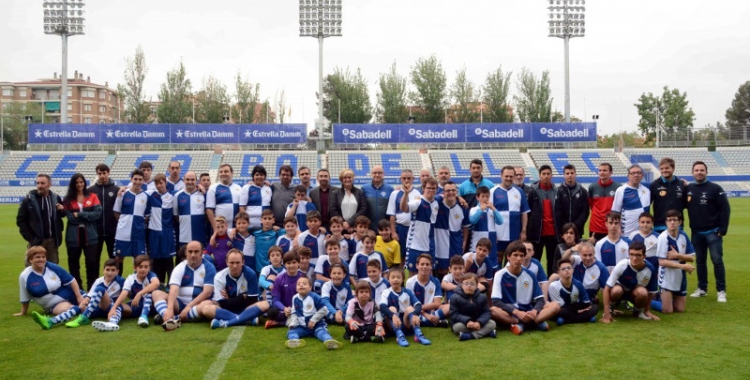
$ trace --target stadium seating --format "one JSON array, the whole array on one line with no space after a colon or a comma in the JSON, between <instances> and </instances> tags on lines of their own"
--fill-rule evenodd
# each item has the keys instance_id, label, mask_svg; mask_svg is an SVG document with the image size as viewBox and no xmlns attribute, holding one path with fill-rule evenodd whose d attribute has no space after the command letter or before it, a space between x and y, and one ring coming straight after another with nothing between
<instances>
[{"instance_id":1,"label":"stadium seating","mask_svg":"<svg viewBox=\"0 0 750 380\"><path fill-rule=\"evenodd\" d=\"M37 173L45 173L50 175L57 180L69 180L72 175L77 172L83 173L89 179L95 177L95 166L105 160L107 152L11 152L0 166L0 179L15 180L32 180L36 177Z\"/></svg>"},{"instance_id":2,"label":"stadium seating","mask_svg":"<svg viewBox=\"0 0 750 380\"><path fill-rule=\"evenodd\" d=\"M706 163L710 172L720 172L721 166L706 148L681 148L679 149L635 149L624 152L630 159L634 163L643 163L647 162L651 163L657 168L659 160L664 157L670 157L676 161L675 170L675 174L680 177L692 178L692 164L696 161L702 161Z\"/></svg>"},{"instance_id":3,"label":"stadium seating","mask_svg":"<svg viewBox=\"0 0 750 380\"><path fill-rule=\"evenodd\" d=\"M397 182L402 170L405 169L410 169L418 176L423 165L418 151L329 151L327 155L328 168L331 174L331 177L337 179L342 169L349 168L355 173L355 179L359 184L369 182L370 173L373 166L381 165L384 169L385 181L389 183Z\"/></svg>"},{"instance_id":4,"label":"stadium seating","mask_svg":"<svg viewBox=\"0 0 750 380\"><path fill-rule=\"evenodd\" d=\"M548 165L552 168L553 176L562 176L564 171L563 168L568 164L575 165L577 176L598 176L598 165L603 162L607 162L611 164L613 168L613 175L618 176L622 176L627 175L627 167L623 164L621 160L612 150L602 149L574 149L570 150L529 150L529 153L534 160L537 168L543 165Z\"/></svg>"},{"instance_id":5,"label":"stadium seating","mask_svg":"<svg viewBox=\"0 0 750 380\"><path fill-rule=\"evenodd\" d=\"M736 174L746 175L750 175L750 149L736 148L718 148L717 151Z\"/></svg>"},{"instance_id":6,"label":"stadium seating","mask_svg":"<svg viewBox=\"0 0 750 380\"><path fill-rule=\"evenodd\" d=\"M250 181L252 170L254 166L260 164L264 166L267 172L267 178L275 181L278 177L278 168L283 165L290 165L294 170L294 178L297 179L297 171L299 167L304 166L309 167L314 179L319 166L318 162L319 160L317 153L313 151L253 151L249 152L224 152L222 163L230 164L233 168L234 178L244 181Z\"/></svg>"},{"instance_id":7,"label":"stadium seating","mask_svg":"<svg viewBox=\"0 0 750 380\"><path fill-rule=\"evenodd\" d=\"M174 160L180 162L182 167L182 173L192 170L197 173L206 172L210 169L213 157L213 153L208 151L184 151L162 152L148 152L120 151L117 155L111 168L111 178L115 180L125 180L129 178L131 172L139 166L142 161L150 161L154 166L153 174L160 173L167 173L169 163Z\"/></svg>"}]
</instances>

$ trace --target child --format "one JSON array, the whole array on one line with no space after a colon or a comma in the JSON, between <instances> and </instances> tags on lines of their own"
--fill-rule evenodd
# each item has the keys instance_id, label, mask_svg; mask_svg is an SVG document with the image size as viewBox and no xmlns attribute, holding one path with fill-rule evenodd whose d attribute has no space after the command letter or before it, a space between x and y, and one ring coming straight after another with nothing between
<instances>
[{"instance_id":1,"label":"child","mask_svg":"<svg viewBox=\"0 0 750 380\"><path fill-rule=\"evenodd\" d=\"M164 174L160 173L154 176L153 181L156 187L156 191L147 191L149 198L149 202L151 209L151 215L148 222L148 248L149 256L154 264L154 271L157 275L160 281L165 281L167 277L172 271L174 267L174 257L176 253L175 235L173 213L173 194L167 191L167 179Z\"/></svg>"},{"instance_id":2,"label":"child","mask_svg":"<svg viewBox=\"0 0 750 380\"><path fill-rule=\"evenodd\" d=\"M496 323L492 320L490 311L486 296L480 293L477 288L478 284L478 277L473 273L467 273L461 282L461 286L456 289L450 300L450 312L453 332L458 335L460 341L464 341L474 339L479 339L488 336L492 338L496 338Z\"/></svg>"},{"instance_id":3,"label":"child","mask_svg":"<svg viewBox=\"0 0 750 380\"><path fill-rule=\"evenodd\" d=\"M349 283L346 280L346 270L344 265L340 263L331 264L330 273L331 280L322 285L321 296L327 302L335 309L335 314L327 316L327 322L341 325L344 324L344 314L347 303L353 297Z\"/></svg>"},{"instance_id":4,"label":"child","mask_svg":"<svg viewBox=\"0 0 750 380\"><path fill-rule=\"evenodd\" d=\"M692 273L695 267L685 262L694 262L695 250L689 238L680 228L682 221L682 212L675 210L669 210L666 214L667 229L658 236L657 254L661 268L659 279L659 285L661 289L661 306L661 311L666 314L685 311L687 291L687 277L685 272ZM657 302L652 300L652 305Z\"/></svg>"},{"instance_id":5,"label":"child","mask_svg":"<svg viewBox=\"0 0 750 380\"><path fill-rule=\"evenodd\" d=\"M487 258L492 248L492 244L489 238L482 238L476 243L475 252L470 252L463 255L464 265L464 273L473 273L477 275L478 281L478 287L481 293L483 293L490 288L489 281L487 277L492 275Z\"/></svg>"},{"instance_id":6,"label":"child","mask_svg":"<svg viewBox=\"0 0 750 380\"><path fill-rule=\"evenodd\" d=\"M565 323L583 323L588 322L595 323L598 310L598 305L592 304L587 291L584 286L583 283L573 278L573 262L569 259L560 259L557 264L559 280L552 282L549 287L549 302L557 302L560 306L560 310L557 316L557 325L559 326Z\"/></svg>"},{"instance_id":7,"label":"child","mask_svg":"<svg viewBox=\"0 0 750 380\"><path fill-rule=\"evenodd\" d=\"M597 260L602 262L608 269L610 273L616 264L622 260L628 258L628 247L630 242L628 238L621 237L622 230L620 221L621 217L619 213L611 212L606 215L606 220L605 224L608 230L608 235L604 238L598 241L595 246L595 256Z\"/></svg>"},{"instance_id":8,"label":"child","mask_svg":"<svg viewBox=\"0 0 750 380\"><path fill-rule=\"evenodd\" d=\"M84 300L79 307L86 309L74 320L66 323L67 327L74 328L89 324L91 318L106 317L113 299L117 299L121 292L125 280L119 274L118 264L115 259L108 259L104 264L104 275L95 281L90 291L83 296Z\"/></svg>"},{"instance_id":9,"label":"child","mask_svg":"<svg viewBox=\"0 0 750 380\"><path fill-rule=\"evenodd\" d=\"M283 222L284 226L285 234L278 238L275 245L279 246L282 250L282 254L290 251L297 246L297 238L299 231L297 222L296 218L292 217L286 217Z\"/></svg>"},{"instance_id":10,"label":"child","mask_svg":"<svg viewBox=\"0 0 750 380\"><path fill-rule=\"evenodd\" d=\"M638 223L639 229L631 233L628 237L632 243L634 241L642 241L646 247L646 260L650 262L658 272L659 268L659 259L657 256L657 242L659 237L659 233L656 233L653 229L654 225L653 221L653 217L649 212L645 212L639 215Z\"/></svg>"},{"instance_id":11,"label":"child","mask_svg":"<svg viewBox=\"0 0 750 380\"><path fill-rule=\"evenodd\" d=\"M472 231L471 250L476 251L477 244L481 238L488 238L491 243L491 248L488 257L490 258L488 266L491 270L498 261L498 255L496 243L497 239L496 225L503 224L503 219L500 213L494 206L490 199L490 189L484 186L480 186L476 190L478 205L472 208L469 213L469 219L472 226Z\"/></svg>"},{"instance_id":12,"label":"child","mask_svg":"<svg viewBox=\"0 0 750 380\"><path fill-rule=\"evenodd\" d=\"M411 290L422 305L421 312L419 315L422 326L429 327L448 327L447 317L449 312L449 308L448 304L442 305L442 291L439 280L432 276L432 257L428 254L420 254L417 259L417 275L408 279L406 283L406 289Z\"/></svg>"},{"instance_id":13,"label":"child","mask_svg":"<svg viewBox=\"0 0 750 380\"><path fill-rule=\"evenodd\" d=\"M374 251L374 245L377 237L371 231L362 238L363 250L354 255L349 265L349 275L351 279L351 283L354 284L361 280L364 280L367 276L367 263L371 260L375 259L381 261L381 267L385 268L386 261L381 253Z\"/></svg>"},{"instance_id":14,"label":"child","mask_svg":"<svg viewBox=\"0 0 750 380\"><path fill-rule=\"evenodd\" d=\"M267 315L269 319L264 326L267 329L278 326L284 323L291 314L292 308L292 299L295 293L298 280L305 277L303 273L299 271L300 257L296 250L288 252L283 255L283 260L285 271L276 277L272 289L273 306L268 310Z\"/></svg>"},{"instance_id":15,"label":"child","mask_svg":"<svg viewBox=\"0 0 750 380\"><path fill-rule=\"evenodd\" d=\"M351 241L353 241L355 248L354 253L363 251L362 243L364 237L368 232L372 232L368 229L371 222L370 219L363 215L359 215L355 220L355 226L354 224L355 233L351 237Z\"/></svg>"},{"instance_id":16,"label":"child","mask_svg":"<svg viewBox=\"0 0 750 380\"><path fill-rule=\"evenodd\" d=\"M383 276L381 268L382 268L380 260L375 259L368 261L367 266L367 278L363 281L367 281L371 288L371 292L374 300L380 300L383 291L390 287L390 284ZM393 266L398 270L402 270L397 266Z\"/></svg>"},{"instance_id":17,"label":"child","mask_svg":"<svg viewBox=\"0 0 750 380\"><path fill-rule=\"evenodd\" d=\"M342 235L343 231L343 225L344 221L342 217L337 216L330 218L329 226L331 234L326 239L332 239L338 242L340 246L339 255L343 261L348 262L352 256L356 253L356 243L354 243L352 239L348 239Z\"/></svg>"},{"instance_id":18,"label":"child","mask_svg":"<svg viewBox=\"0 0 750 380\"><path fill-rule=\"evenodd\" d=\"M307 213L306 220L307 230L301 233L297 238L297 245L300 247L307 247L311 252L311 258L310 262L314 265L317 261L318 257L325 251L325 237L323 233L320 233L320 227L321 219L320 212L314 210Z\"/></svg>"},{"instance_id":19,"label":"child","mask_svg":"<svg viewBox=\"0 0 750 380\"><path fill-rule=\"evenodd\" d=\"M423 334L420 327L420 322L421 304L414 294L410 290L402 288L404 278L404 274L402 270L394 270L389 272L389 281L391 286L383 292L380 302L380 310L386 318L390 327L396 335L398 344L402 347L410 346L401 327L414 330L414 340L424 345L432 344Z\"/></svg>"},{"instance_id":20,"label":"child","mask_svg":"<svg viewBox=\"0 0 750 380\"><path fill-rule=\"evenodd\" d=\"M331 280L331 269L333 265L338 264L342 265L344 268L345 276L343 280L349 285L349 280L347 277L348 273L348 264L342 261L339 254L340 246L338 242L330 238L326 242L326 255L321 256L315 266L315 272L314 291L320 294L320 290L325 283Z\"/></svg>"},{"instance_id":21,"label":"child","mask_svg":"<svg viewBox=\"0 0 750 380\"><path fill-rule=\"evenodd\" d=\"M217 271L226 268L226 255L231 248L233 247L232 240L227 233L227 224L224 216L218 215L215 219L215 224L214 233L211 238L209 244L204 251L205 255L212 258L211 262L215 267Z\"/></svg>"},{"instance_id":22,"label":"child","mask_svg":"<svg viewBox=\"0 0 750 380\"><path fill-rule=\"evenodd\" d=\"M302 277L296 283L297 294L293 297L291 310L289 316L287 339L286 344L287 348L297 348L305 346L305 341L299 338L310 336L314 336L321 341L327 349L332 350L340 348L340 343L332 338L327 329L327 326L323 319L330 311L329 306L321 297L316 294L311 292L311 283L309 279Z\"/></svg>"},{"instance_id":23,"label":"child","mask_svg":"<svg viewBox=\"0 0 750 380\"><path fill-rule=\"evenodd\" d=\"M314 269L316 265L311 265L311 250L306 247L297 247L296 250L299 256L300 260L299 269L303 274L306 277L312 282L313 282L316 276Z\"/></svg>"},{"instance_id":24,"label":"child","mask_svg":"<svg viewBox=\"0 0 750 380\"><path fill-rule=\"evenodd\" d=\"M631 300L634 306L633 315L640 319L649 320L660 320L657 316L653 315L650 310L652 300L658 289L658 276L653 266L645 260L645 245L641 242L633 242L628 249L628 258L621 260L612 270L602 293L604 311L600 322L609 323L613 321L613 305L622 299Z\"/></svg>"},{"instance_id":25,"label":"child","mask_svg":"<svg viewBox=\"0 0 750 380\"><path fill-rule=\"evenodd\" d=\"M138 315L138 325L142 327L149 327L148 316L151 310L152 302L151 293L160 287L160 281L155 273L150 270L150 263L148 255L139 255L134 260L134 273L129 275L125 281L119 296L110 309L108 315L109 321L105 322L99 321L94 321L91 326L100 331L115 331L119 330L119 322L122 317ZM130 301L126 303L125 299L130 297Z\"/></svg>"},{"instance_id":26,"label":"child","mask_svg":"<svg viewBox=\"0 0 750 380\"><path fill-rule=\"evenodd\" d=\"M276 278L283 272L284 268L282 261L283 252L281 248L277 246L272 246L268 252L270 263L260 271L259 283L261 290L264 294L266 301L273 305L273 299L271 295L273 288L273 284Z\"/></svg>"},{"instance_id":27,"label":"child","mask_svg":"<svg viewBox=\"0 0 750 380\"><path fill-rule=\"evenodd\" d=\"M244 258L244 263L252 269L255 270L255 262L256 242L255 237L250 230L250 216L245 212L238 212L235 218L235 228L229 231L228 234L231 240L232 247L242 251Z\"/></svg>"},{"instance_id":28,"label":"child","mask_svg":"<svg viewBox=\"0 0 750 380\"><path fill-rule=\"evenodd\" d=\"M283 236L287 233L283 229L277 230L274 226L275 220L272 210L268 209L262 212L261 219L261 229L253 231L253 233L255 244L255 267L250 267L259 273L263 270L262 269L270 264L268 252L271 246L275 245L279 237Z\"/></svg>"},{"instance_id":29,"label":"child","mask_svg":"<svg viewBox=\"0 0 750 380\"><path fill-rule=\"evenodd\" d=\"M371 297L372 293L370 284L365 281L359 281L355 289L356 298L350 299L347 304L345 319L346 323L345 328L347 334L350 338L352 344L359 342L366 342L383 343L385 334L383 326L383 318L376 303Z\"/></svg>"},{"instance_id":30,"label":"child","mask_svg":"<svg viewBox=\"0 0 750 380\"><path fill-rule=\"evenodd\" d=\"M391 267L395 265L401 265L400 246L399 242L392 239L392 235L389 220L383 219L378 222L378 234L374 249L385 257L386 267Z\"/></svg>"},{"instance_id":31,"label":"child","mask_svg":"<svg viewBox=\"0 0 750 380\"><path fill-rule=\"evenodd\" d=\"M315 205L311 202L307 202L307 189L302 185L298 185L295 189L295 199L287 207L285 217L296 217L301 232L305 232L309 227L306 222L307 216L309 212L316 210ZM316 227L315 231L317 231Z\"/></svg>"},{"instance_id":32,"label":"child","mask_svg":"<svg viewBox=\"0 0 750 380\"><path fill-rule=\"evenodd\" d=\"M463 256L454 256L450 258L449 267L449 273L442 278L441 287L446 297L445 297L449 302L457 287L459 287L463 279L465 272L465 262Z\"/></svg>"}]
</instances>

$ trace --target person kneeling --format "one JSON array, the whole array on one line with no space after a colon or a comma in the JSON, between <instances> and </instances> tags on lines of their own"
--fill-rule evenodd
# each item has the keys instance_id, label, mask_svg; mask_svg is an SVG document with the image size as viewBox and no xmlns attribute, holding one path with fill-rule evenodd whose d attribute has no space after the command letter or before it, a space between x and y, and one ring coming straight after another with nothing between
<instances>
[{"instance_id":1,"label":"person kneeling","mask_svg":"<svg viewBox=\"0 0 750 380\"><path fill-rule=\"evenodd\" d=\"M559 280L555 281L550 284L548 292L550 302L555 302L560 305L560 310L557 316L557 326L567 323L576 323L595 322L598 311L598 306L592 304L588 294L585 288L581 282L573 278L573 266L570 259L559 259L557 264Z\"/></svg>"}]
</instances>

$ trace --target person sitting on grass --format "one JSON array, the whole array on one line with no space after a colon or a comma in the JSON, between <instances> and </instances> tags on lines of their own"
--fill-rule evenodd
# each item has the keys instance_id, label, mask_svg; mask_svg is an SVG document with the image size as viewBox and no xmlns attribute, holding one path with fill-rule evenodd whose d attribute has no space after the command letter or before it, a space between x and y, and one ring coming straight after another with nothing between
<instances>
[{"instance_id":1,"label":"person sitting on grass","mask_svg":"<svg viewBox=\"0 0 750 380\"><path fill-rule=\"evenodd\" d=\"M340 348L340 343L332 338L327 329L324 317L332 312L329 305L318 295L312 292L311 281L305 277L301 277L296 284L297 294L293 296L291 311L289 316L286 346L293 349L305 346L305 342L302 338L310 336L314 336L323 343L326 348L330 350L334 350Z\"/></svg>"},{"instance_id":2,"label":"person sitting on grass","mask_svg":"<svg viewBox=\"0 0 750 380\"><path fill-rule=\"evenodd\" d=\"M41 246L31 246L26 253L26 261L31 264L23 270L19 276L21 311L13 316L22 316L27 314L29 303L33 301L44 309L45 313L54 315L54 317L47 317L35 311L31 313L35 322L45 330L49 330L53 326L71 319L80 313L79 305L84 302L84 298L77 282L68 272L58 265L47 261L47 250Z\"/></svg>"},{"instance_id":3,"label":"person sitting on grass","mask_svg":"<svg viewBox=\"0 0 750 380\"><path fill-rule=\"evenodd\" d=\"M327 322L334 324L343 325L345 321L344 316L345 311L348 301L353 297L350 284L346 280L346 272L345 267L342 263L331 264L330 273L330 280L323 284L321 291L321 297L332 306L335 311L333 315L327 316ZM334 246L338 247L338 243Z\"/></svg>"},{"instance_id":4,"label":"person sitting on grass","mask_svg":"<svg viewBox=\"0 0 750 380\"><path fill-rule=\"evenodd\" d=\"M555 303L545 303L543 294L535 275L523 266L524 258L528 252L523 242L517 240L510 243L505 252L509 265L496 273L493 281L491 314L493 319L504 324L510 325L510 330L516 335L520 335L529 328L536 328L542 331L548 331L549 327L546 321L556 315L559 311L559 305Z\"/></svg>"},{"instance_id":5,"label":"person sitting on grass","mask_svg":"<svg viewBox=\"0 0 750 380\"><path fill-rule=\"evenodd\" d=\"M66 323L66 327L76 328L90 323L90 319L107 317L113 301L119 298L125 280L119 274L119 269L116 260L112 259L108 259L104 264L103 271L105 276L96 279L90 291L84 297L84 302L78 306L85 309L75 320Z\"/></svg>"},{"instance_id":6,"label":"person sitting on grass","mask_svg":"<svg viewBox=\"0 0 750 380\"><path fill-rule=\"evenodd\" d=\"M110 309L108 315L108 321L93 321L92 326L99 331L105 332L119 330L119 321L124 317L138 316L138 325L142 327L149 327L148 316L151 310L152 304L152 292L159 288L160 282L157 275L151 271L151 264L148 255L139 255L134 260L134 273L129 275L125 280L120 294ZM130 302L124 301L130 296Z\"/></svg>"},{"instance_id":7,"label":"person sitting on grass","mask_svg":"<svg viewBox=\"0 0 750 380\"><path fill-rule=\"evenodd\" d=\"M650 305L657 291L658 277L655 270L651 264L645 260L645 245L641 242L632 242L629 248L629 258L621 260L612 270L602 295L604 312L600 322L609 323L613 321L614 304L622 299L630 301L634 304L633 315L641 319L650 320L660 320L650 312Z\"/></svg>"},{"instance_id":8,"label":"person sitting on grass","mask_svg":"<svg viewBox=\"0 0 750 380\"><path fill-rule=\"evenodd\" d=\"M606 266L595 258L595 248L589 241L578 243L579 255L573 255L572 251L568 250L563 254L562 259L571 260L573 267L573 278L581 282L584 286L592 303L599 304L599 299L598 295L599 291L605 287L609 276L609 272ZM553 274L550 279L552 281L559 279L558 274Z\"/></svg>"},{"instance_id":9,"label":"person sitting on grass","mask_svg":"<svg viewBox=\"0 0 750 380\"><path fill-rule=\"evenodd\" d=\"M445 298L449 301L452 296L454 291L460 286L465 274L465 264L463 256L454 256L450 258L449 265L449 273L444 276L441 283L441 287L445 295ZM478 290L479 288L481 293L481 285L478 285Z\"/></svg>"},{"instance_id":10,"label":"person sitting on grass","mask_svg":"<svg viewBox=\"0 0 750 380\"><path fill-rule=\"evenodd\" d=\"M397 343L402 347L408 347L409 343L405 336L404 329L414 331L414 340L424 345L432 344L423 334L420 327L420 317L422 305L413 293L408 289L403 288L404 274L401 269L390 270L388 279L391 286L383 292L379 305L380 310L388 321L390 328L397 337Z\"/></svg>"},{"instance_id":11,"label":"person sitting on grass","mask_svg":"<svg viewBox=\"0 0 750 380\"><path fill-rule=\"evenodd\" d=\"M261 271L259 278L259 286L263 297L271 306L273 303L273 298L271 294L273 287L273 283L278 276L284 271L284 267L282 261L283 254L282 249L278 246L273 246L269 248L268 253L270 264L264 267Z\"/></svg>"},{"instance_id":12,"label":"person sitting on grass","mask_svg":"<svg viewBox=\"0 0 750 380\"><path fill-rule=\"evenodd\" d=\"M433 258L428 254L420 254L417 259L417 275L408 279L406 283L406 289L411 290L422 305L421 313L418 313L420 318L420 324L425 327L448 327L447 319L449 312L449 305L442 303L443 297L440 282L436 277L432 276L433 262Z\"/></svg>"},{"instance_id":13,"label":"person sitting on grass","mask_svg":"<svg viewBox=\"0 0 750 380\"><path fill-rule=\"evenodd\" d=\"M269 319L266 321L265 328L268 329L283 325L291 314L292 310L292 300L296 291L296 284L300 278L306 278L305 274L299 270L300 263L299 248L283 254L283 259L285 271L278 275L275 280L271 291L273 302L272 307L268 310L267 315Z\"/></svg>"},{"instance_id":14,"label":"person sitting on grass","mask_svg":"<svg viewBox=\"0 0 750 380\"><path fill-rule=\"evenodd\" d=\"M560 310L557 316L557 325L559 326L565 323L576 323L595 322L598 311L598 306L592 303L585 288L581 282L573 278L573 264L570 259L562 259L557 262L559 280L552 282L549 287L549 301L559 304Z\"/></svg>"},{"instance_id":15,"label":"person sitting on grass","mask_svg":"<svg viewBox=\"0 0 750 380\"><path fill-rule=\"evenodd\" d=\"M362 342L384 343L385 331L383 327L383 317L376 302L371 298L372 292L369 282L363 280L357 283L355 290L356 297L349 300L347 304L345 318L346 323L345 328L346 332L345 336L349 336L351 344Z\"/></svg>"},{"instance_id":16,"label":"person sitting on grass","mask_svg":"<svg viewBox=\"0 0 750 380\"><path fill-rule=\"evenodd\" d=\"M496 323L491 319L491 315L487 297L478 291L478 278L476 274L472 273L467 273L463 277L459 287L456 288L450 300L450 313L453 332L459 336L459 341L464 341L474 339L479 339L488 336L492 338L496 338Z\"/></svg>"}]
</instances>

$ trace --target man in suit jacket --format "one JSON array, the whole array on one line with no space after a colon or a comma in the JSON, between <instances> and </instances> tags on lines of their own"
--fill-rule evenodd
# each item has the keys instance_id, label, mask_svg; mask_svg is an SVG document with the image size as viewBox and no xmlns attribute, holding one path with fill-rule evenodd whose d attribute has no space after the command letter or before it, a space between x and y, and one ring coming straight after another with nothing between
<instances>
[{"instance_id":1,"label":"man in suit jacket","mask_svg":"<svg viewBox=\"0 0 750 380\"><path fill-rule=\"evenodd\" d=\"M331 217L330 212L330 204L331 194L339 187L330 186L330 172L326 169L319 169L317 173L317 180L318 186L317 186L311 190L309 195L314 205L321 213L321 226L329 230L329 222Z\"/></svg>"}]
</instances>

